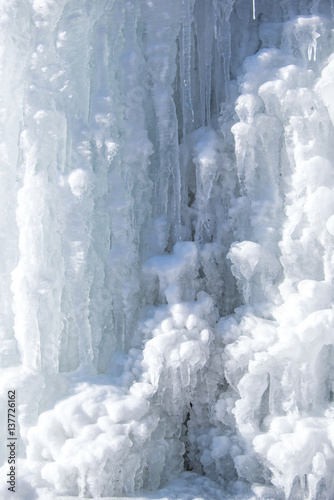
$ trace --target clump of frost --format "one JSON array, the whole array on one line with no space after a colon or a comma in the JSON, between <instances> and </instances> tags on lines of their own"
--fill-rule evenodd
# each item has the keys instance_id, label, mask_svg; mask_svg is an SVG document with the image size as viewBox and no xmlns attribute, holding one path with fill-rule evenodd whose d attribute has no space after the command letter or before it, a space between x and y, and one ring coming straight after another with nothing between
<instances>
[{"instance_id":1,"label":"clump of frost","mask_svg":"<svg viewBox=\"0 0 334 500\"><path fill-rule=\"evenodd\" d=\"M301 17L274 29L272 46L247 59L245 63L245 74L240 82L242 94L237 100L236 109L240 120L232 129L236 142L236 158L242 195L233 209L232 217L244 216L244 206L248 207L249 225L236 225L235 233L239 239L231 246L228 257L232 262L232 270L244 299L244 306L237 309L234 317L222 318L216 327L226 344L223 355L226 377L230 387L216 405L217 417L228 426L236 426L241 437L239 444L243 451L232 458L239 475L253 484L253 490L261 494L256 485L259 481L258 470L262 468L262 477L276 486L285 498L297 498L301 494L310 500L316 498L325 484L326 492L334 492L334 485L331 473L334 457L332 436L334 380L333 364L334 342L331 333L333 329L333 279L331 250L333 246L333 135L332 106L329 97L333 83L332 58L323 66L325 58L334 48L328 21L317 17ZM270 31L268 27L262 30L266 43L270 41Z\"/></svg>"},{"instance_id":2,"label":"clump of frost","mask_svg":"<svg viewBox=\"0 0 334 500\"><path fill-rule=\"evenodd\" d=\"M69 175L68 180L69 185L74 196L78 198L82 198L85 192L89 187L90 182L88 174L85 170L79 168L77 169L76 169Z\"/></svg>"}]
</instances>

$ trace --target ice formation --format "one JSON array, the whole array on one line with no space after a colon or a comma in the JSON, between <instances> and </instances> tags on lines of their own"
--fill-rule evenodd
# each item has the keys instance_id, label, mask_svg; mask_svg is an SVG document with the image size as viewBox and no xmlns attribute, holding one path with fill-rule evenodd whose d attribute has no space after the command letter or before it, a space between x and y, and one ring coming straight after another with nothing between
<instances>
[{"instance_id":1,"label":"ice formation","mask_svg":"<svg viewBox=\"0 0 334 500\"><path fill-rule=\"evenodd\" d=\"M1 393L1 443L7 440L7 391L16 389L18 442L16 498L22 500L88 497L153 499L328 500L334 496L334 316L333 308L334 256L334 2L327 0L0 0L1 254ZM8 450L1 446L1 499L14 497L7 487Z\"/></svg>"}]
</instances>

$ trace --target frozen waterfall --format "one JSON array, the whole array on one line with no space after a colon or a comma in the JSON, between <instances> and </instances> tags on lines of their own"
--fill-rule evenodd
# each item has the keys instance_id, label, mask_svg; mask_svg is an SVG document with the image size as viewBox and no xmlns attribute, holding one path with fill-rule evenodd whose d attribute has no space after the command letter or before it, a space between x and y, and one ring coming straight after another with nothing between
<instances>
[{"instance_id":1,"label":"frozen waterfall","mask_svg":"<svg viewBox=\"0 0 334 500\"><path fill-rule=\"evenodd\" d=\"M0 377L1 453L0 495L3 500L49 500L77 498L119 498L193 500L331 500L334 493L334 0L0 0L0 137L1 311Z\"/></svg>"}]
</instances>

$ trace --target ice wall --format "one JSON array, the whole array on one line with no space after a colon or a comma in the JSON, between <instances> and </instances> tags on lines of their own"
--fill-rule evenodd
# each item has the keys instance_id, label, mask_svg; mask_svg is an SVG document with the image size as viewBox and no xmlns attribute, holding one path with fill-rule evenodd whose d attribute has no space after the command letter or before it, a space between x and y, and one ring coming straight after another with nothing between
<instances>
[{"instance_id":1,"label":"ice wall","mask_svg":"<svg viewBox=\"0 0 334 500\"><path fill-rule=\"evenodd\" d=\"M133 494L147 498L322 499L333 497L334 428L333 287L334 187L333 152L334 136L334 76L333 5L332 1L163 0L8 0L0 2L1 246L1 406L0 441L6 442L7 390L17 389L19 447L16 498L117 497ZM1 447L1 498L11 498L6 486L7 449Z\"/></svg>"}]
</instances>

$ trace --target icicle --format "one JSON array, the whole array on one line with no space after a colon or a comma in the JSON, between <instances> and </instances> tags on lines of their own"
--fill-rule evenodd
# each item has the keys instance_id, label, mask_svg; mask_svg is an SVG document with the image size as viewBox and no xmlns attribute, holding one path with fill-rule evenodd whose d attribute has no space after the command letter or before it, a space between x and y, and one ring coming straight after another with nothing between
<instances>
[{"instance_id":1,"label":"icicle","mask_svg":"<svg viewBox=\"0 0 334 500\"><path fill-rule=\"evenodd\" d=\"M195 34L197 43L198 75L199 79L200 101L200 111L201 125L203 126L210 123L211 78L212 64L213 38L214 32L213 34L212 24L214 23L213 14L213 3L196 2L195 10Z\"/></svg>"},{"instance_id":2,"label":"icicle","mask_svg":"<svg viewBox=\"0 0 334 500\"><path fill-rule=\"evenodd\" d=\"M233 8L234 0L231 0L223 2L215 0L214 4L215 34L217 49L213 63L213 67L215 76L214 78L215 82L214 86L215 92L216 108L212 114L219 114L221 104L225 100L229 100L230 72L231 50L231 39L230 18ZM222 83L220 75L223 71L224 76L224 80Z\"/></svg>"},{"instance_id":3,"label":"icicle","mask_svg":"<svg viewBox=\"0 0 334 500\"><path fill-rule=\"evenodd\" d=\"M182 97L183 117L183 135L185 135L187 122L194 123L194 113L192 99L191 67L191 48L192 50L191 39L192 35L191 31L193 4L194 4L193 0L183 0L182 3L183 10L182 21L182 43L181 66Z\"/></svg>"},{"instance_id":4,"label":"icicle","mask_svg":"<svg viewBox=\"0 0 334 500\"><path fill-rule=\"evenodd\" d=\"M253 0L252 4L253 6L253 20L257 19L256 18L256 7L255 2L256 4L256 0Z\"/></svg>"},{"instance_id":5,"label":"icicle","mask_svg":"<svg viewBox=\"0 0 334 500\"><path fill-rule=\"evenodd\" d=\"M316 61L317 45L317 37L318 39L321 35L318 33L317 33L316 29L313 29L312 35L313 39L311 43L309 44L308 49L308 59L310 62L313 58L313 61Z\"/></svg>"}]
</instances>

